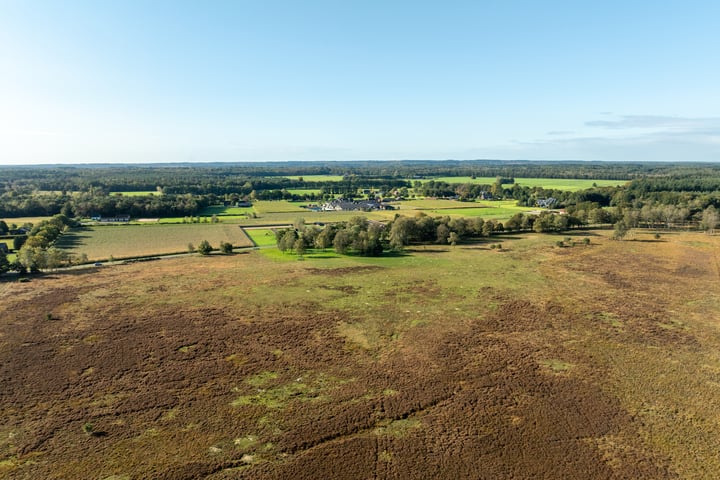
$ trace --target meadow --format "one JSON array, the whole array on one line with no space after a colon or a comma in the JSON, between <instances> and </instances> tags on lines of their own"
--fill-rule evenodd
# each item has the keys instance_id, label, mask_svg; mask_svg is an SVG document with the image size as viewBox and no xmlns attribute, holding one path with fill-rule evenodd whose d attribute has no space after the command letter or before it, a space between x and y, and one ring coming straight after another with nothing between
<instances>
[{"instance_id":1,"label":"meadow","mask_svg":"<svg viewBox=\"0 0 720 480\"><path fill-rule=\"evenodd\" d=\"M303 175L301 176L284 176L290 179L297 180L301 178L306 182L339 182L343 180L343 175Z\"/></svg>"},{"instance_id":2,"label":"meadow","mask_svg":"<svg viewBox=\"0 0 720 480\"><path fill-rule=\"evenodd\" d=\"M20 217L8 218L0 219L5 221L8 226L15 225L19 227L27 223L36 224L44 220L48 220L52 217L46 216L38 216L34 217Z\"/></svg>"},{"instance_id":3,"label":"meadow","mask_svg":"<svg viewBox=\"0 0 720 480\"><path fill-rule=\"evenodd\" d=\"M541 187L545 189L551 189L567 191L575 191L587 189L596 186L600 187L607 186L617 186L626 183L626 181L618 180L574 179L532 178L521 178L517 177L514 182L521 186L534 187ZM496 177L478 177L474 178L467 176L457 177L435 177L431 180L452 183L466 183L491 185L496 182ZM511 187L511 185L505 184L505 188Z\"/></svg>"},{"instance_id":4,"label":"meadow","mask_svg":"<svg viewBox=\"0 0 720 480\"><path fill-rule=\"evenodd\" d=\"M113 195L120 195L129 197L142 196L162 195L162 192L155 190L153 191L113 191L108 194Z\"/></svg>"},{"instance_id":5,"label":"meadow","mask_svg":"<svg viewBox=\"0 0 720 480\"><path fill-rule=\"evenodd\" d=\"M277 242L276 241L275 233L272 229L260 228L250 228L248 229L244 229L244 231L257 247L262 247L275 246Z\"/></svg>"},{"instance_id":6,"label":"meadow","mask_svg":"<svg viewBox=\"0 0 720 480\"><path fill-rule=\"evenodd\" d=\"M413 215L419 213L423 213L433 216L440 216L449 215L453 216L474 217L478 216L485 218L499 220L507 220L515 214L519 212L526 212L538 210L537 208L517 206L515 200L497 201L487 201L463 202L452 200L442 200L420 199L401 202L399 213L403 215Z\"/></svg>"},{"instance_id":7,"label":"meadow","mask_svg":"<svg viewBox=\"0 0 720 480\"><path fill-rule=\"evenodd\" d=\"M178 225L117 225L82 227L67 232L58 240L58 246L75 255L86 254L90 261L106 260L112 257L116 259L187 252L189 242L196 246L203 240L207 240L214 248L218 248L220 242L228 242L237 247L248 247L252 245L250 241L239 226L231 224L182 224Z\"/></svg>"},{"instance_id":8,"label":"meadow","mask_svg":"<svg viewBox=\"0 0 720 480\"><path fill-rule=\"evenodd\" d=\"M714 479L720 468L720 415L717 376L720 371L720 295L715 258L720 236L670 231L657 240L651 232L635 232L629 241L611 241L607 231L575 232L576 246L557 248L555 235L507 235L484 242L413 248L399 255L370 258L343 256L296 257L267 247L244 255L163 258L150 268L141 264L32 277L30 283L0 282L0 369L5 390L0 400L0 477L11 479L32 478L296 479L336 478L360 479L453 478Z\"/></svg>"}]
</instances>

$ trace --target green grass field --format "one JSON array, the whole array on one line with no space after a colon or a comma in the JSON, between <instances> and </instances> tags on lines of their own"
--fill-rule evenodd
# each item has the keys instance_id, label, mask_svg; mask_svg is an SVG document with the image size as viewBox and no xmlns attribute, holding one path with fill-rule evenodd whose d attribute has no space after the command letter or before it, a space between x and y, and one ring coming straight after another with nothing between
<instances>
[{"instance_id":1,"label":"green grass field","mask_svg":"<svg viewBox=\"0 0 720 480\"><path fill-rule=\"evenodd\" d=\"M221 205L213 205L206 208L199 212L198 216L210 216L214 215L221 216L241 216L254 211L253 207L228 207Z\"/></svg>"},{"instance_id":2,"label":"green grass field","mask_svg":"<svg viewBox=\"0 0 720 480\"><path fill-rule=\"evenodd\" d=\"M343 180L343 176L339 175L304 175L300 176L284 176L290 179L297 180L301 178L306 182L338 182Z\"/></svg>"},{"instance_id":3,"label":"green grass field","mask_svg":"<svg viewBox=\"0 0 720 480\"><path fill-rule=\"evenodd\" d=\"M48 220L53 217L45 216L43 217L26 217L4 218L0 218L0 220L4 220L9 227L14 224L19 227L26 223L36 224L44 220Z\"/></svg>"},{"instance_id":4,"label":"green grass field","mask_svg":"<svg viewBox=\"0 0 720 480\"><path fill-rule=\"evenodd\" d=\"M303 195L318 194L322 193L320 189L287 189L288 192L295 195Z\"/></svg>"},{"instance_id":5,"label":"green grass field","mask_svg":"<svg viewBox=\"0 0 720 480\"><path fill-rule=\"evenodd\" d=\"M58 246L74 254L86 254L90 260L104 260L112 256L117 259L124 258L187 252L189 242L196 246L203 240L207 240L214 248L218 248L220 242L228 242L237 247L248 247L253 245L240 227L233 224L188 224L184 225L127 225L86 227L75 229L63 235L58 242Z\"/></svg>"},{"instance_id":6,"label":"green grass field","mask_svg":"<svg viewBox=\"0 0 720 480\"><path fill-rule=\"evenodd\" d=\"M160 195L163 193L156 191L114 191L109 193L112 195L119 195L131 197L137 196Z\"/></svg>"},{"instance_id":7,"label":"green grass field","mask_svg":"<svg viewBox=\"0 0 720 480\"><path fill-rule=\"evenodd\" d=\"M265 201L257 200L253 205L256 212L260 215L271 213L301 213L308 211L300 207L307 204L304 202L275 201Z\"/></svg>"},{"instance_id":8,"label":"green grass field","mask_svg":"<svg viewBox=\"0 0 720 480\"><path fill-rule=\"evenodd\" d=\"M404 216L413 215L420 212L433 216L438 216L447 215L473 217L479 216L485 218L490 218L498 220L503 220L508 219L518 212L524 212L536 210L535 208L517 206L515 200L496 201L461 202L452 200L439 200L425 199L408 201L400 203L400 209L396 212Z\"/></svg>"},{"instance_id":9,"label":"green grass field","mask_svg":"<svg viewBox=\"0 0 720 480\"><path fill-rule=\"evenodd\" d=\"M246 229L244 230L247 236L259 247L263 247L272 246L276 245L276 238L273 230L269 229L258 228L256 229Z\"/></svg>"},{"instance_id":10,"label":"green grass field","mask_svg":"<svg viewBox=\"0 0 720 480\"><path fill-rule=\"evenodd\" d=\"M562 179L540 178L518 178L514 181L521 186L536 187L536 186L548 189L552 189L568 191L575 191L592 188L594 183L597 187L622 185L627 182L620 180L603 180L581 179ZM432 180L450 183L459 183L486 184L490 185L494 183L496 179L495 177L478 177L474 179L466 175L461 177L441 177L433 178Z\"/></svg>"}]
</instances>

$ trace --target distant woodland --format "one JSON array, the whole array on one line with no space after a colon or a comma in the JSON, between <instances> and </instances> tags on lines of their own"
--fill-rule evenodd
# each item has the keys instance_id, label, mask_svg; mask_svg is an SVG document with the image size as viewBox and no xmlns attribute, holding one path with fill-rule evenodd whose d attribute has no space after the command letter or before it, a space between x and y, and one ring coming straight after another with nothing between
<instances>
[{"instance_id":1,"label":"distant woodland","mask_svg":"<svg viewBox=\"0 0 720 480\"><path fill-rule=\"evenodd\" d=\"M676 164L658 163L449 161L404 161L400 162L308 162L217 164L38 166L0 167L0 218L31 216L49 216L61 213L69 217L84 217L92 214L103 215L129 214L134 217L194 215L207 206L226 201L230 202L275 199L320 201L339 197L352 198L359 196L363 189L374 189L397 196L452 197L468 202L487 195L494 199L514 199L521 205L534 206L538 199L555 198L555 208L567 208L569 213L600 207L612 207L642 211L670 205L682 210L674 213L676 222L699 222L703 211L710 206L720 209L720 165L691 163ZM523 186L514 183L514 177L615 180L627 183L617 187L599 187L573 192ZM486 185L432 180L441 177L496 178ZM124 195L112 192L144 192L140 195ZM316 177L322 175L339 177L331 181ZM291 190L307 190L300 194Z\"/></svg>"}]
</instances>

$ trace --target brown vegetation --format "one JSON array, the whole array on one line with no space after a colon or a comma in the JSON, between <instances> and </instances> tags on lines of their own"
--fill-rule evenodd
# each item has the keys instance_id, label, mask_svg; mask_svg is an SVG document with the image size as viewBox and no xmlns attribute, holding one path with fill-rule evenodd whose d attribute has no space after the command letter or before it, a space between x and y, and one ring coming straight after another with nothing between
<instances>
[{"instance_id":1,"label":"brown vegetation","mask_svg":"<svg viewBox=\"0 0 720 480\"><path fill-rule=\"evenodd\" d=\"M501 255L462 249L442 254L417 253L405 263L360 265L351 259L276 264L258 254L229 257L167 259L147 266L125 265L92 273L38 277L27 283L0 283L0 475L10 478L162 478L166 479L459 478L495 479L556 478L713 478L720 467L717 381L720 339L714 314L719 303L715 257L716 238L677 234L664 243L616 242L597 237L592 248L553 249L553 238L510 241L511 250ZM92 434L82 431L92 423Z\"/></svg>"}]
</instances>

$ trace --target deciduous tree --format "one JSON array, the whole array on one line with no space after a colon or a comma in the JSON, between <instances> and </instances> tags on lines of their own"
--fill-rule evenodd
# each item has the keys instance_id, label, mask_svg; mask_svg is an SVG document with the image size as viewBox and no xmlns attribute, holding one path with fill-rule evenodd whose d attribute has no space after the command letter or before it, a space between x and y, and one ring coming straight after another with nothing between
<instances>
[{"instance_id":1,"label":"deciduous tree","mask_svg":"<svg viewBox=\"0 0 720 480\"><path fill-rule=\"evenodd\" d=\"M208 255L212 252L212 247L210 243L206 240L202 240L198 246L197 249L198 253L202 255Z\"/></svg>"}]
</instances>

